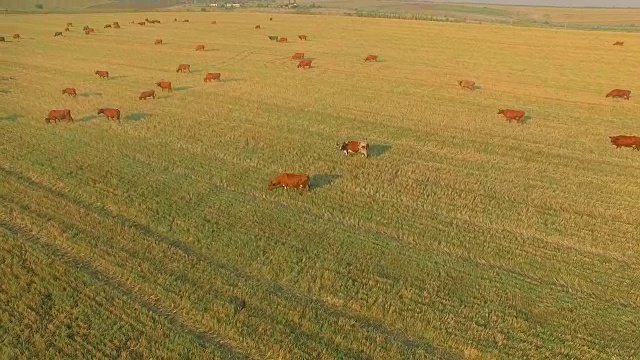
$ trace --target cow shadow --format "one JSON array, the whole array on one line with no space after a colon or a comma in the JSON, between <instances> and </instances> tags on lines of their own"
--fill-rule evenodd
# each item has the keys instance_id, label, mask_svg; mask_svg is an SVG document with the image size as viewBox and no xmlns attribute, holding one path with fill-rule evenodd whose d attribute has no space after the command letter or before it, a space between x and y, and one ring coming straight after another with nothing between
<instances>
[{"instance_id":1,"label":"cow shadow","mask_svg":"<svg viewBox=\"0 0 640 360\"><path fill-rule=\"evenodd\" d=\"M116 80L129 77L128 75L117 75L115 76L110 76L109 79L114 80Z\"/></svg>"},{"instance_id":2,"label":"cow shadow","mask_svg":"<svg viewBox=\"0 0 640 360\"><path fill-rule=\"evenodd\" d=\"M206 52L219 51L217 49L205 49L204 52Z\"/></svg>"},{"instance_id":3,"label":"cow shadow","mask_svg":"<svg viewBox=\"0 0 640 360\"><path fill-rule=\"evenodd\" d=\"M8 94L12 92L9 90L4 89L0 89L0 93L3 94Z\"/></svg>"},{"instance_id":4,"label":"cow shadow","mask_svg":"<svg viewBox=\"0 0 640 360\"><path fill-rule=\"evenodd\" d=\"M376 145L370 145L369 148L368 155L371 157L378 157L382 155L391 149L391 145L378 144L374 144Z\"/></svg>"},{"instance_id":5,"label":"cow shadow","mask_svg":"<svg viewBox=\"0 0 640 360\"><path fill-rule=\"evenodd\" d=\"M99 118L102 116L95 114L90 114L92 115L87 115L77 119L79 121L84 122L88 122Z\"/></svg>"},{"instance_id":6,"label":"cow shadow","mask_svg":"<svg viewBox=\"0 0 640 360\"><path fill-rule=\"evenodd\" d=\"M150 117L150 114L149 113L139 112L133 112L135 113L130 113L123 117L124 120L133 121L139 121L146 120L149 115Z\"/></svg>"},{"instance_id":7,"label":"cow shadow","mask_svg":"<svg viewBox=\"0 0 640 360\"><path fill-rule=\"evenodd\" d=\"M474 85L474 90L481 90L482 88L482 86L478 85Z\"/></svg>"},{"instance_id":8,"label":"cow shadow","mask_svg":"<svg viewBox=\"0 0 640 360\"><path fill-rule=\"evenodd\" d=\"M180 86L172 89L177 92L183 92L188 90L194 87L192 86Z\"/></svg>"},{"instance_id":9,"label":"cow shadow","mask_svg":"<svg viewBox=\"0 0 640 360\"><path fill-rule=\"evenodd\" d=\"M191 70L191 73L202 73L205 71L202 69L198 69L194 70Z\"/></svg>"},{"instance_id":10,"label":"cow shadow","mask_svg":"<svg viewBox=\"0 0 640 360\"><path fill-rule=\"evenodd\" d=\"M85 92L83 93L79 93L78 96L83 97L100 96L104 95L102 93L92 92Z\"/></svg>"},{"instance_id":11,"label":"cow shadow","mask_svg":"<svg viewBox=\"0 0 640 360\"><path fill-rule=\"evenodd\" d=\"M309 187L315 189L323 188L332 184L338 179L342 176L341 175L331 174L318 174L311 176L311 177L309 181Z\"/></svg>"},{"instance_id":12,"label":"cow shadow","mask_svg":"<svg viewBox=\"0 0 640 360\"><path fill-rule=\"evenodd\" d=\"M219 82L222 83L231 83L245 81L244 79L238 78L222 78ZM213 82L217 82L219 81L211 81Z\"/></svg>"},{"instance_id":13,"label":"cow shadow","mask_svg":"<svg viewBox=\"0 0 640 360\"><path fill-rule=\"evenodd\" d=\"M12 114L13 115L1 116L0 117L0 121L5 121L16 122L19 118L23 117L22 115Z\"/></svg>"},{"instance_id":14,"label":"cow shadow","mask_svg":"<svg viewBox=\"0 0 640 360\"><path fill-rule=\"evenodd\" d=\"M12 80L15 80L15 78L11 77L0 76L0 82L4 82Z\"/></svg>"}]
</instances>

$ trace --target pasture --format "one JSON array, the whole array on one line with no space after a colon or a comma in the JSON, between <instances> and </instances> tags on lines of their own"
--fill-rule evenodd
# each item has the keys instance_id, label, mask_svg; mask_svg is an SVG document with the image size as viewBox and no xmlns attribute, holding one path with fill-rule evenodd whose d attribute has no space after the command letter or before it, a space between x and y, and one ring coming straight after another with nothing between
<instances>
[{"instance_id":1,"label":"pasture","mask_svg":"<svg viewBox=\"0 0 640 360\"><path fill-rule=\"evenodd\" d=\"M640 357L640 266L639 243L640 152L610 145L609 135L640 135L638 92L640 41L639 35L325 16L201 13L10 15L1 18L0 32L9 42L0 43L0 334L0 358L339 359L627 359ZM281 172L302 172L311 175L310 193L266 187ZM371 157L345 156L334 145L343 140L368 141ZM50 109L70 109L76 121L47 124L44 119ZM526 111L525 124L509 123L496 111L507 108ZM311 69L300 69L290 57L297 51L314 60ZM604 97L614 87L633 91L629 101ZM121 121L106 120L97 108L120 108ZM479 87L474 92L457 87L460 79L474 80ZM161 24L141 26L128 23L146 18L162 20ZM154 82L172 81L174 92L161 92ZM221 81L203 82L207 72L221 72ZM155 89L157 99L138 100L139 93ZM268 40L268 35L288 36L288 44ZM180 63L191 64L191 73L175 73ZM68 22L74 22L72 31L53 37ZM77 98L60 94L68 86L77 89ZM110 80L97 78L96 70L109 70ZM379 62L363 62L368 53L379 55ZM80 30L86 24L97 30L88 36ZM117 20L123 29L102 29ZM22 40L10 41L12 33L20 33Z\"/></svg>"}]
</instances>

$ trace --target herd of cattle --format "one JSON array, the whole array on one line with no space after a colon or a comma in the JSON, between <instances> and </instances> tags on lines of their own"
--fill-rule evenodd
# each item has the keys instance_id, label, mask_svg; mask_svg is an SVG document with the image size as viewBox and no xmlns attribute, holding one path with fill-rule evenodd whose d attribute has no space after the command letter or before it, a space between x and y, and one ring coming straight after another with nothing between
<instances>
[{"instance_id":1,"label":"herd of cattle","mask_svg":"<svg viewBox=\"0 0 640 360\"><path fill-rule=\"evenodd\" d=\"M272 190L277 187L290 188L309 191L309 175L302 173L282 173L269 184L268 189ZM369 152L369 143L351 140L335 145L346 155L359 153L368 158ZM610 136L610 141L616 148L627 147L640 151L640 136L617 135L619 136ZM73 122L73 118L70 109L50 110L45 120L48 123L56 123L61 120ZM509 109L499 109L497 113L503 115L509 123L513 120L524 125L525 112L521 110ZM98 115L103 114L107 119L120 120L121 116L120 110L115 108L102 108L97 111ZM615 89L606 94L605 98L621 98L629 101L631 90ZM298 68L311 68L312 60L306 59L304 53L296 52L290 59L299 60ZM475 91L476 83L470 80L458 80L459 88ZM154 84L163 91L173 92L172 82L163 80ZM155 99L156 95L155 90L147 90L140 93L139 100ZM204 78L204 82L210 82L214 80L221 81L221 73L207 73ZM190 73L191 69L190 64L179 64L175 72ZM65 88L61 93L75 98L77 94L76 88ZM268 35L269 40L280 42L288 42L288 38L274 35ZM96 70L95 74L102 79L109 79L109 72L105 70ZM160 20L151 20L146 18L144 22L136 22L141 26L148 24L160 24ZM378 62L378 55L367 55L363 61L367 62ZM103 26L105 28L122 28L117 21ZM88 26L84 26L83 30L86 35L96 33L94 29ZM74 26L70 21L63 30L67 32ZM201 44L196 46L195 51L204 51L205 46ZM297 35L301 41L307 41L307 35ZM155 39L155 45L163 45L162 39ZM623 46L624 42L616 41L613 46ZM55 32L54 37L62 36L63 32ZM13 39L21 39L20 34L14 34ZM260 25L255 25L255 29L261 29ZM0 36L0 43L6 40ZM178 18L174 18L174 22L178 22ZM183 22L190 22L186 18ZM130 24L136 24L132 20ZM210 24L216 24L215 20Z\"/></svg>"}]
</instances>

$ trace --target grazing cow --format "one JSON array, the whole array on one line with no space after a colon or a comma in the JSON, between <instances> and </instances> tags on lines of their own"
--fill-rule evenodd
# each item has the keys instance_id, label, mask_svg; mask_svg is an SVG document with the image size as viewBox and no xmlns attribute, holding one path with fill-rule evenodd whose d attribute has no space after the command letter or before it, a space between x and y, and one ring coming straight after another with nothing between
<instances>
[{"instance_id":1,"label":"grazing cow","mask_svg":"<svg viewBox=\"0 0 640 360\"><path fill-rule=\"evenodd\" d=\"M112 25L111 24L108 24L104 25L104 28L112 28Z\"/></svg>"},{"instance_id":2,"label":"grazing cow","mask_svg":"<svg viewBox=\"0 0 640 360\"><path fill-rule=\"evenodd\" d=\"M302 69L306 68L304 67L311 68L312 60L303 60L298 63L297 68L304 68Z\"/></svg>"},{"instance_id":3,"label":"grazing cow","mask_svg":"<svg viewBox=\"0 0 640 360\"><path fill-rule=\"evenodd\" d=\"M284 37L280 37L277 41L278 42L288 42L288 38Z\"/></svg>"},{"instance_id":4,"label":"grazing cow","mask_svg":"<svg viewBox=\"0 0 640 360\"><path fill-rule=\"evenodd\" d=\"M89 26L87 25L85 25L82 30L85 31L89 29Z\"/></svg>"},{"instance_id":5,"label":"grazing cow","mask_svg":"<svg viewBox=\"0 0 640 360\"><path fill-rule=\"evenodd\" d=\"M362 153L366 157L368 157L368 153L369 147L368 143L364 142L356 141L349 141L345 142L336 144L339 149L347 156L351 153Z\"/></svg>"},{"instance_id":6,"label":"grazing cow","mask_svg":"<svg viewBox=\"0 0 640 360\"><path fill-rule=\"evenodd\" d=\"M640 151L640 137L636 136L619 135L617 136L610 136L611 143L617 147L615 148L626 147L631 147L636 150Z\"/></svg>"},{"instance_id":7,"label":"grazing cow","mask_svg":"<svg viewBox=\"0 0 640 360\"><path fill-rule=\"evenodd\" d=\"M53 120L56 124L59 120L65 120L73 122L74 120L69 109L64 109L60 110L51 110L48 114L48 115L45 119L46 122L49 123Z\"/></svg>"},{"instance_id":8,"label":"grazing cow","mask_svg":"<svg viewBox=\"0 0 640 360\"><path fill-rule=\"evenodd\" d=\"M19 34L13 34L12 38L15 39L19 39L21 38Z\"/></svg>"},{"instance_id":9,"label":"grazing cow","mask_svg":"<svg viewBox=\"0 0 640 360\"><path fill-rule=\"evenodd\" d=\"M164 91L165 89L169 92L172 92L172 86L171 82L167 81L159 81L161 82L157 82L156 85L157 86L161 88L161 91Z\"/></svg>"},{"instance_id":10,"label":"grazing cow","mask_svg":"<svg viewBox=\"0 0 640 360\"><path fill-rule=\"evenodd\" d=\"M142 26L146 26L146 22L138 22L138 25Z\"/></svg>"},{"instance_id":11,"label":"grazing cow","mask_svg":"<svg viewBox=\"0 0 640 360\"><path fill-rule=\"evenodd\" d=\"M145 100L150 97L154 98L154 100L156 96L154 90L150 90L148 91L144 91L140 94L139 99L140 100Z\"/></svg>"},{"instance_id":12,"label":"grazing cow","mask_svg":"<svg viewBox=\"0 0 640 360\"><path fill-rule=\"evenodd\" d=\"M66 94L75 98L77 95L76 89L74 88L66 88L62 90L62 93L63 95Z\"/></svg>"},{"instance_id":13,"label":"grazing cow","mask_svg":"<svg viewBox=\"0 0 640 360\"><path fill-rule=\"evenodd\" d=\"M615 46L623 46L624 44L624 42L618 41L617 41L612 44Z\"/></svg>"},{"instance_id":14,"label":"grazing cow","mask_svg":"<svg viewBox=\"0 0 640 360\"><path fill-rule=\"evenodd\" d=\"M115 21L117 22L114 22L112 23L114 27L117 25L119 25L119 22Z\"/></svg>"},{"instance_id":15,"label":"grazing cow","mask_svg":"<svg viewBox=\"0 0 640 360\"><path fill-rule=\"evenodd\" d=\"M174 18L174 22L177 22L179 20L176 18Z\"/></svg>"},{"instance_id":16,"label":"grazing cow","mask_svg":"<svg viewBox=\"0 0 640 360\"><path fill-rule=\"evenodd\" d=\"M121 27L118 23L115 23L113 26L113 28L118 29L122 28Z\"/></svg>"},{"instance_id":17,"label":"grazing cow","mask_svg":"<svg viewBox=\"0 0 640 360\"><path fill-rule=\"evenodd\" d=\"M190 22L188 21L190 20L187 19L183 20L183 22Z\"/></svg>"},{"instance_id":18,"label":"grazing cow","mask_svg":"<svg viewBox=\"0 0 640 360\"><path fill-rule=\"evenodd\" d=\"M217 20L216 22L215 20L210 23L212 24L217 24Z\"/></svg>"},{"instance_id":19,"label":"grazing cow","mask_svg":"<svg viewBox=\"0 0 640 360\"><path fill-rule=\"evenodd\" d=\"M305 189L309 192L309 175L305 174L287 173L282 173L269 184L268 188L271 192L275 188L281 186L286 189L287 188L297 188L301 189L301 195Z\"/></svg>"},{"instance_id":20,"label":"grazing cow","mask_svg":"<svg viewBox=\"0 0 640 360\"><path fill-rule=\"evenodd\" d=\"M67 32L69 32L70 31L69 27L65 27L64 31Z\"/></svg>"},{"instance_id":21,"label":"grazing cow","mask_svg":"<svg viewBox=\"0 0 640 360\"><path fill-rule=\"evenodd\" d=\"M631 91L629 90L617 89L613 89L615 90L611 90L606 96L606 98L610 97L614 98L621 97L624 99L629 100Z\"/></svg>"},{"instance_id":22,"label":"grazing cow","mask_svg":"<svg viewBox=\"0 0 640 360\"><path fill-rule=\"evenodd\" d=\"M156 45L162 45L163 43L162 39L156 39L154 43Z\"/></svg>"},{"instance_id":23,"label":"grazing cow","mask_svg":"<svg viewBox=\"0 0 640 360\"><path fill-rule=\"evenodd\" d=\"M91 28L88 28L85 32L86 34L90 34L95 32L95 29Z\"/></svg>"},{"instance_id":24,"label":"grazing cow","mask_svg":"<svg viewBox=\"0 0 640 360\"><path fill-rule=\"evenodd\" d=\"M61 32L55 32L54 37L61 36L64 34ZM4 37L3 36L2 41L4 41Z\"/></svg>"},{"instance_id":25,"label":"grazing cow","mask_svg":"<svg viewBox=\"0 0 640 360\"><path fill-rule=\"evenodd\" d=\"M307 40L307 36L305 35L298 35L298 38L303 41L306 41Z\"/></svg>"},{"instance_id":26,"label":"grazing cow","mask_svg":"<svg viewBox=\"0 0 640 360\"><path fill-rule=\"evenodd\" d=\"M0 42L5 42L5 38L2 36L0 36ZM56 36L55 34L54 36Z\"/></svg>"},{"instance_id":27,"label":"grazing cow","mask_svg":"<svg viewBox=\"0 0 640 360\"><path fill-rule=\"evenodd\" d=\"M221 73L207 73L204 79L204 82L210 82L214 80L222 81L221 80Z\"/></svg>"},{"instance_id":28,"label":"grazing cow","mask_svg":"<svg viewBox=\"0 0 640 360\"><path fill-rule=\"evenodd\" d=\"M100 114L104 114L107 119L116 120L120 120L120 111L119 109L111 108L101 108L100 110L99 108L97 114L100 115Z\"/></svg>"},{"instance_id":29,"label":"grazing cow","mask_svg":"<svg viewBox=\"0 0 640 360\"><path fill-rule=\"evenodd\" d=\"M277 36L268 36L269 39L273 41L279 40L278 39L279 37Z\"/></svg>"},{"instance_id":30,"label":"grazing cow","mask_svg":"<svg viewBox=\"0 0 640 360\"><path fill-rule=\"evenodd\" d=\"M71 22L69 22L65 25L68 27L73 27L73 23Z\"/></svg>"},{"instance_id":31,"label":"grazing cow","mask_svg":"<svg viewBox=\"0 0 640 360\"><path fill-rule=\"evenodd\" d=\"M190 65L188 64L179 64L178 68L177 68L176 72L191 72L190 69Z\"/></svg>"},{"instance_id":32,"label":"grazing cow","mask_svg":"<svg viewBox=\"0 0 640 360\"><path fill-rule=\"evenodd\" d=\"M205 50L205 46L201 44L199 45L197 45L195 49L197 51L203 51Z\"/></svg>"},{"instance_id":33,"label":"grazing cow","mask_svg":"<svg viewBox=\"0 0 640 360\"><path fill-rule=\"evenodd\" d=\"M466 80L459 80L458 83L460 87L464 89L468 89L474 91L475 89L475 83L474 81Z\"/></svg>"},{"instance_id":34,"label":"grazing cow","mask_svg":"<svg viewBox=\"0 0 640 360\"><path fill-rule=\"evenodd\" d=\"M271 16L269 20L272 21L273 19Z\"/></svg>"},{"instance_id":35,"label":"grazing cow","mask_svg":"<svg viewBox=\"0 0 640 360\"><path fill-rule=\"evenodd\" d=\"M303 60L304 58L304 53L294 53L292 57L291 58L291 59L298 60Z\"/></svg>"},{"instance_id":36,"label":"grazing cow","mask_svg":"<svg viewBox=\"0 0 640 360\"><path fill-rule=\"evenodd\" d=\"M255 28L256 29L260 29L261 28L260 25L255 25L254 29Z\"/></svg>"},{"instance_id":37,"label":"grazing cow","mask_svg":"<svg viewBox=\"0 0 640 360\"><path fill-rule=\"evenodd\" d=\"M501 114L505 117L508 122L515 120L520 123L523 124L523 120L525 113L524 111L508 109L500 109L497 113L497 114Z\"/></svg>"},{"instance_id":38,"label":"grazing cow","mask_svg":"<svg viewBox=\"0 0 640 360\"><path fill-rule=\"evenodd\" d=\"M95 73L97 75L101 78L104 78L109 79L109 73L108 71L104 71L96 70Z\"/></svg>"},{"instance_id":39,"label":"grazing cow","mask_svg":"<svg viewBox=\"0 0 640 360\"><path fill-rule=\"evenodd\" d=\"M364 61L367 62L371 61L376 62L378 61L378 56L376 55L368 55L365 59Z\"/></svg>"}]
</instances>

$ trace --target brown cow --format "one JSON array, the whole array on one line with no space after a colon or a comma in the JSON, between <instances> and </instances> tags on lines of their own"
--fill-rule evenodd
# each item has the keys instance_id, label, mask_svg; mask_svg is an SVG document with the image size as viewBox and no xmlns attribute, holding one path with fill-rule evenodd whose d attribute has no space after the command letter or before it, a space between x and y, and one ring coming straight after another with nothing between
<instances>
[{"instance_id":1,"label":"brown cow","mask_svg":"<svg viewBox=\"0 0 640 360\"><path fill-rule=\"evenodd\" d=\"M142 26L146 26L146 22L138 22L138 25Z\"/></svg>"},{"instance_id":2,"label":"brown cow","mask_svg":"<svg viewBox=\"0 0 640 360\"><path fill-rule=\"evenodd\" d=\"M53 120L56 124L59 120L65 120L73 122L74 120L69 109L64 109L60 110L51 110L48 114L48 115L45 119L46 122L49 123Z\"/></svg>"},{"instance_id":3,"label":"brown cow","mask_svg":"<svg viewBox=\"0 0 640 360\"><path fill-rule=\"evenodd\" d=\"M297 66L297 68L304 68L302 69L306 68L304 67L311 68L311 66L312 60L301 60Z\"/></svg>"},{"instance_id":4,"label":"brown cow","mask_svg":"<svg viewBox=\"0 0 640 360\"><path fill-rule=\"evenodd\" d=\"M101 108L100 110L99 108L97 114L103 114L105 115L107 119L116 120L120 120L120 111L119 109L111 108Z\"/></svg>"},{"instance_id":5,"label":"brown cow","mask_svg":"<svg viewBox=\"0 0 640 360\"><path fill-rule=\"evenodd\" d=\"M113 26L113 28L118 29L122 28L121 27L118 23L115 23Z\"/></svg>"},{"instance_id":6,"label":"brown cow","mask_svg":"<svg viewBox=\"0 0 640 360\"><path fill-rule=\"evenodd\" d=\"M61 32L55 32L54 37L61 36L64 34ZM4 42L4 37L3 40Z\"/></svg>"},{"instance_id":7,"label":"brown cow","mask_svg":"<svg viewBox=\"0 0 640 360\"><path fill-rule=\"evenodd\" d=\"M0 42L5 42L5 38L2 36L0 36Z\"/></svg>"},{"instance_id":8,"label":"brown cow","mask_svg":"<svg viewBox=\"0 0 640 360\"><path fill-rule=\"evenodd\" d=\"M368 153L369 147L368 143L364 142L356 141L348 141L341 144L339 143L336 144L339 149L345 153L345 156L348 156L349 153L362 153L366 157L368 157Z\"/></svg>"},{"instance_id":9,"label":"brown cow","mask_svg":"<svg viewBox=\"0 0 640 360\"><path fill-rule=\"evenodd\" d=\"M190 69L190 65L188 64L179 64L178 68L177 68L176 72L191 72Z\"/></svg>"},{"instance_id":10,"label":"brown cow","mask_svg":"<svg viewBox=\"0 0 640 360\"><path fill-rule=\"evenodd\" d=\"M612 44L615 46L623 46L624 44L624 42L618 41L617 41Z\"/></svg>"},{"instance_id":11,"label":"brown cow","mask_svg":"<svg viewBox=\"0 0 640 360\"><path fill-rule=\"evenodd\" d=\"M301 189L301 195L305 189L309 192L309 175L305 174L287 173L282 173L269 184L268 188L271 192L276 187L282 186L284 188L297 188Z\"/></svg>"},{"instance_id":12,"label":"brown cow","mask_svg":"<svg viewBox=\"0 0 640 360\"><path fill-rule=\"evenodd\" d=\"M154 98L154 100L156 96L154 90L150 90L148 91L144 91L140 94L139 99L140 100L145 100L150 97Z\"/></svg>"},{"instance_id":13,"label":"brown cow","mask_svg":"<svg viewBox=\"0 0 640 360\"><path fill-rule=\"evenodd\" d=\"M459 80L458 83L460 87L464 89L468 89L474 91L475 89L475 83L474 81L466 80Z\"/></svg>"},{"instance_id":14,"label":"brown cow","mask_svg":"<svg viewBox=\"0 0 640 360\"><path fill-rule=\"evenodd\" d=\"M203 51L205 50L205 46L201 44L199 45L197 45L195 49L197 51Z\"/></svg>"},{"instance_id":15,"label":"brown cow","mask_svg":"<svg viewBox=\"0 0 640 360\"><path fill-rule=\"evenodd\" d=\"M162 39L156 39L154 43L156 45L162 45L163 43Z\"/></svg>"},{"instance_id":16,"label":"brown cow","mask_svg":"<svg viewBox=\"0 0 640 360\"><path fill-rule=\"evenodd\" d=\"M255 28L256 29L260 29L261 28L260 25L255 25L254 29Z\"/></svg>"},{"instance_id":17,"label":"brown cow","mask_svg":"<svg viewBox=\"0 0 640 360\"><path fill-rule=\"evenodd\" d=\"M177 22L179 20L176 18L174 18L174 22Z\"/></svg>"},{"instance_id":18,"label":"brown cow","mask_svg":"<svg viewBox=\"0 0 640 360\"><path fill-rule=\"evenodd\" d=\"M364 61L366 62L371 61L377 62L378 60L378 56L376 55L368 55L365 59Z\"/></svg>"},{"instance_id":19,"label":"brown cow","mask_svg":"<svg viewBox=\"0 0 640 360\"><path fill-rule=\"evenodd\" d=\"M107 71L96 70L95 73L97 75L101 78L104 78L109 79L109 72Z\"/></svg>"},{"instance_id":20,"label":"brown cow","mask_svg":"<svg viewBox=\"0 0 640 360\"><path fill-rule=\"evenodd\" d=\"M218 80L221 81L221 73L207 73L204 79L204 82L210 82L214 80Z\"/></svg>"},{"instance_id":21,"label":"brown cow","mask_svg":"<svg viewBox=\"0 0 640 360\"><path fill-rule=\"evenodd\" d=\"M606 98L610 97L614 98L621 97L624 99L629 100L631 91L629 90L617 89L613 89L615 90L611 90L606 96Z\"/></svg>"},{"instance_id":22,"label":"brown cow","mask_svg":"<svg viewBox=\"0 0 640 360\"><path fill-rule=\"evenodd\" d=\"M217 22L215 20L210 23L212 24L217 24Z\"/></svg>"},{"instance_id":23,"label":"brown cow","mask_svg":"<svg viewBox=\"0 0 640 360\"><path fill-rule=\"evenodd\" d=\"M298 60L303 60L304 58L304 53L294 53L292 57L291 58L291 59Z\"/></svg>"},{"instance_id":24,"label":"brown cow","mask_svg":"<svg viewBox=\"0 0 640 360\"><path fill-rule=\"evenodd\" d=\"M108 24L104 25L104 28L112 28L112 25L111 24Z\"/></svg>"},{"instance_id":25,"label":"brown cow","mask_svg":"<svg viewBox=\"0 0 640 360\"><path fill-rule=\"evenodd\" d=\"M85 33L87 35L92 34L90 33L95 33L95 30L92 28L90 28L86 30Z\"/></svg>"},{"instance_id":26,"label":"brown cow","mask_svg":"<svg viewBox=\"0 0 640 360\"><path fill-rule=\"evenodd\" d=\"M190 20L187 19L183 20L183 22L190 22L188 21Z\"/></svg>"},{"instance_id":27,"label":"brown cow","mask_svg":"<svg viewBox=\"0 0 640 360\"><path fill-rule=\"evenodd\" d=\"M617 136L610 136L611 143L617 147L615 148L626 147L631 147L636 150L640 151L640 137L636 136L619 135Z\"/></svg>"},{"instance_id":28,"label":"brown cow","mask_svg":"<svg viewBox=\"0 0 640 360\"><path fill-rule=\"evenodd\" d=\"M12 38L15 39L19 39L21 38L19 34L13 34Z\"/></svg>"},{"instance_id":29,"label":"brown cow","mask_svg":"<svg viewBox=\"0 0 640 360\"><path fill-rule=\"evenodd\" d=\"M305 41L307 40L307 36L305 35L298 35L298 38L301 40Z\"/></svg>"},{"instance_id":30,"label":"brown cow","mask_svg":"<svg viewBox=\"0 0 640 360\"><path fill-rule=\"evenodd\" d=\"M514 120L523 124L523 120L525 113L525 112L520 110L504 109L505 110L501 109L496 113L504 115L507 121L510 122Z\"/></svg>"},{"instance_id":31,"label":"brown cow","mask_svg":"<svg viewBox=\"0 0 640 360\"><path fill-rule=\"evenodd\" d=\"M288 38L284 37L280 37L277 41L278 42L288 42Z\"/></svg>"},{"instance_id":32,"label":"brown cow","mask_svg":"<svg viewBox=\"0 0 640 360\"><path fill-rule=\"evenodd\" d=\"M87 25L85 25L82 30L85 31L89 29L89 26Z\"/></svg>"},{"instance_id":33,"label":"brown cow","mask_svg":"<svg viewBox=\"0 0 640 360\"><path fill-rule=\"evenodd\" d=\"M63 95L66 94L75 98L77 95L76 89L74 88L66 88L62 90L62 93Z\"/></svg>"},{"instance_id":34,"label":"brown cow","mask_svg":"<svg viewBox=\"0 0 640 360\"><path fill-rule=\"evenodd\" d=\"M71 22L69 22L65 25L68 27L73 27L73 23Z\"/></svg>"},{"instance_id":35,"label":"brown cow","mask_svg":"<svg viewBox=\"0 0 640 360\"><path fill-rule=\"evenodd\" d=\"M272 21L273 19L274 18L270 17L269 20Z\"/></svg>"},{"instance_id":36,"label":"brown cow","mask_svg":"<svg viewBox=\"0 0 640 360\"><path fill-rule=\"evenodd\" d=\"M87 30L86 32L85 30L85 35L89 35L92 33Z\"/></svg>"},{"instance_id":37,"label":"brown cow","mask_svg":"<svg viewBox=\"0 0 640 360\"><path fill-rule=\"evenodd\" d=\"M172 92L172 86L171 82L167 81L159 81L161 82L157 82L156 85L161 88L161 91L168 90L168 92Z\"/></svg>"},{"instance_id":38,"label":"brown cow","mask_svg":"<svg viewBox=\"0 0 640 360\"><path fill-rule=\"evenodd\" d=\"M115 21L117 22L114 22L112 23L114 27L120 24L118 23L120 22Z\"/></svg>"},{"instance_id":39,"label":"brown cow","mask_svg":"<svg viewBox=\"0 0 640 360\"><path fill-rule=\"evenodd\" d=\"M69 27L67 27L63 30L66 32L69 32L70 31Z\"/></svg>"}]
</instances>

